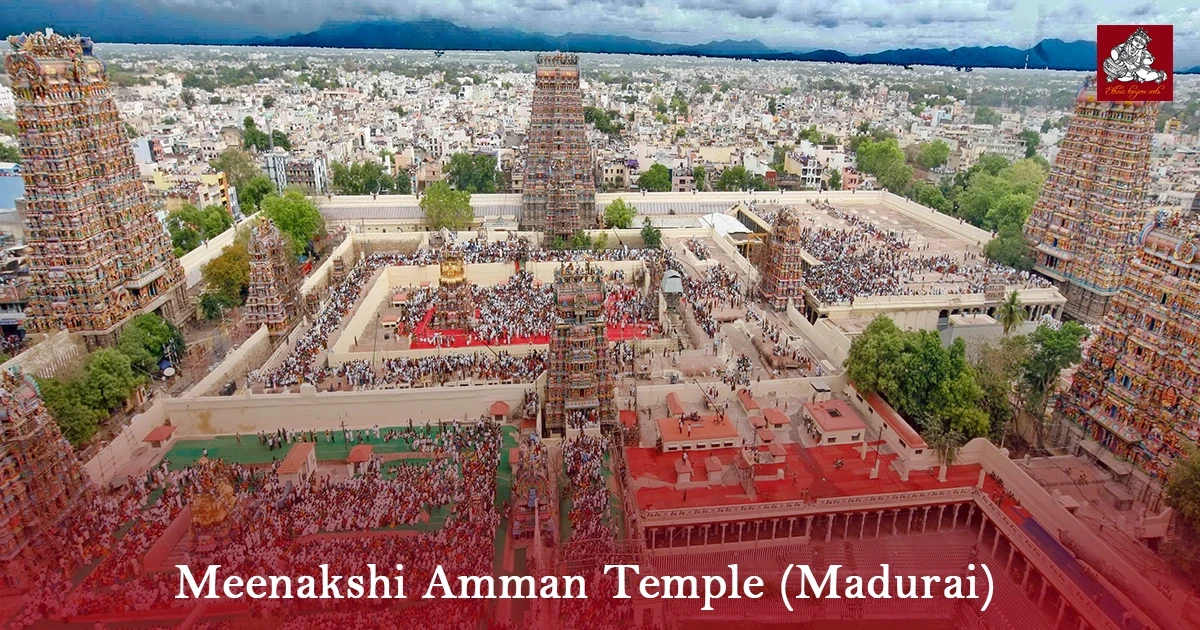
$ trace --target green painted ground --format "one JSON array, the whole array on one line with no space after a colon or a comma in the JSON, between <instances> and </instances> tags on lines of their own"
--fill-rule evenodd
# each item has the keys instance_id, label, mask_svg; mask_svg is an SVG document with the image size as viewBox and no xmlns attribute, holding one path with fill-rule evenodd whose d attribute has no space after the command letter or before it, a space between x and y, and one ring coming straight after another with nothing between
<instances>
[{"instance_id":1,"label":"green painted ground","mask_svg":"<svg viewBox=\"0 0 1200 630\"><path fill-rule=\"evenodd\" d=\"M207 448L209 458L244 464L269 464L275 459L283 459L292 445L286 443L282 449L269 450L266 446L260 444L256 435L241 435L240 445L236 436L222 436L206 439L191 439L178 441L167 454L173 471L195 464ZM357 442L346 444L339 432L335 432L335 443L328 442L324 433L319 431L316 452L318 460L344 460ZM390 442L372 440L364 443L372 445L376 454L414 452L404 440L394 440ZM381 428L381 436L391 429L406 430L406 425L401 427ZM434 425L430 430L435 434L440 430Z\"/></svg>"}]
</instances>

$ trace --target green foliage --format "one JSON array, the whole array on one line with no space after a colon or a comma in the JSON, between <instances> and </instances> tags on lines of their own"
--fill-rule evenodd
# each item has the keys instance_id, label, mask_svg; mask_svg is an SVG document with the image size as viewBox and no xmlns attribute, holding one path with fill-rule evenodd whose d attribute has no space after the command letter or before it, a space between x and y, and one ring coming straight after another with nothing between
<instances>
[{"instance_id":1,"label":"green foliage","mask_svg":"<svg viewBox=\"0 0 1200 630\"><path fill-rule=\"evenodd\" d=\"M332 187L338 194L347 195L395 194L411 194L411 183L408 177L393 177L383 169L382 165L377 162L370 161L361 163L355 163L348 167L340 162L333 162L331 166L332 179Z\"/></svg>"},{"instance_id":2,"label":"green foliage","mask_svg":"<svg viewBox=\"0 0 1200 630\"><path fill-rule=\"evenodd\" d=\"M133 366L143 372L154 373L158 371L158 364L161 359L168 355L176 359L181 356L184 348L184 339L180 330L168 321L153 313L148 313L137 316L122 330L117 348L128 357Z\"/></svg>"},{"instance_id":3,"label":"green foliage","mask_svg":"<svg viewBox=\"0 0 1200 630\"><path fill-rule=\"evenodd\" d=\"M1000 232L1014 225L1018 231L1030 214L1034 203L1046 179L1047 171L1037 159L1023 159L1009 165L1005 159L999 156L985 154L969 169L956 175L954 183L949 189L950 197L957 205L956 215L973 225Z\"/></svg>"},{"instance_id":4,"label":"green foliage","mask_svg":"<svg viewBox=\"0 0 1200 630\"><path fill-rule=\"evenodd\" d=\"M1019 294L1017 290L1013 290L1000 305L997 311L997 318L1003 328L1004 335L1008 335L1013 329L1019 326L1025 319L1025 310L1023 305L1020 300Z\"/></svg>"},{"instance_id":5,"label":"green foliage","mask_svg":"<svg viewBox=\"0 0 1200 630\"><path fill-rule=\"evenodd\" d=\"M772 116L776 115L777 111L777 103L775 98L771 96L768 100L767 112Z\"/></svg>"},{"instance_id":6,"label":"green foliage","mask_svg":"<svg viewBox=\"0 0 1200 630\"><path fill-rule=\"evenodd\" d=\"M247 149L253 148L260 152L270 149L273 141L274 147L286 150L291 150L290 140L287 135L277 129L272 131L269 137L265 131L258 128L253 118L248 116L244 119L243 140L243 147Z\"/></svg>"},{"instance_id":7,"label":"green foliage","mask_svg":"<svg viewBox=\"0 0 1200 630\"><path fill-rule=\"evenodd\" d=\"M894 193L901 194L909 184L914 171L905 162L905 157L894 137L879 141L864 139L859 142L856 151L858 170L874 175L881 186Z\"/></svg>"},{"instance_id":8,"label":"green foliage","mask_svg":"<svg viewBox=\"0 0 1200 630\"><path fill-rule=\"evenodd\" d=\"M1018 134L1018 138L1025 141L1026 145L1025 154L1025 158L1031 158L1036 154L1042 136L1036 131L1027 129L1022 131Z\"/></svg>"},{"instance_id":9,"label":"green foliage","mask_svg":"<svg viewBox=\"0 0 1200 630\"><path fill-rule=\"evenodd\" d=\"M293 253L298 257L308 249L309 245L324 229L324 222L317 207L312 201L296 190L288 190L283 197L269 195L261 202L261 208L265 217L271 219L281 232L287 236L291 244Z\"/></svg>"},{"instance_id":10,"label":"green foliage","mask_svg":"<svg viewBox=\"0 0 1200 630\"><path fill-rule=\"evenodd\" d=\"M843 185L841 171L836 169L831 172L828 182L828 190L841 190Z\"/></svg>"},{"instance_id":11,"label":"green foliage","mask_svg":"<svg viewBox=\"0 0 1200 630\"><path fill-rule=\"evenodd\" d=\"M660 229L653 226L649 216L644 219L641 235L644 245L648 248L657 248L661 246L662 238L662 234Z\"/></svg>"},{"instance_id":12,"label":"green foliage","mask_svg":"<svg viewBox=\"0 0 1200 630\"><path fill-rule=\"evenodd\" d=\"M207 321L215 321L221 319L224 314L237 306L228 296L222 293L206 293L201 294L199 305L202 315Z\"/></svg>"},{"instance_id":13,"label":"green foliage","mask_svg":"<svg viewBox=\"0 0 1200 630\"><path fill-rule=\"evenodd\" d=\"M818 146L827 145L834 145L838 144L838 139L836 135L824 133L820 132L815 125L811 126L800 131L796 137L800 140L806 140L811 143Z\"/></svg>"},{"instance_id":14,"label":"green foliage","mask_svg":"<svg viewBox=\"0 0 1200 630\"><path fill-rule=\"evenodd\" d=\"M589 250L593 248L593 242L590 236L583 231L579 231L573 235L569 242L569 248L575 250Z\"/></svg>"},{"instance_id":15,"label":"green foliage","mask_svg":"<svg viewBox=\"0 0 1200 630\"><path fill-rule=\"evenodd\" d=\"M788 154L795 146L788 144L777 144L773 149L772 160L768 166L778 174L782 174L786 172L786 158Z\"/></svg>"},{"instance_id":16,"label":"green foliage","mask_svg":"<svg viewBox=\"0 0 1200 630\"><path fill-rule=\"evenodd\" d=\"M219 255L205 265L202 270L202 278L205 284L205 296L214 296L208 298L210 306L221 305L228 309L241 305L244 301L249 283L249 256L247 248L249 237L249 230L240 230L235 242L225 247ZM202 306L205 299L202 295Z\"/></svg>"},{"instance_id":17,"label":"green foliage","mask_svg":"<svg viewBox=\"0 0 1200 630\"><path fill-rule=\"evenodd\" d=\"M180 97L182 101L187 108L190 109L195 106L197 100L195 94L191 90L185 89L181 91Z\"/></svg>"},{"instance_id":18,"label":"green foliage","mask_svg":"<svg viewBox=\"0 0 1200 630\"><path fill-rule=\"evenodd\" d=\"M984 106L976 108L974 119L975 124L999 125L1003 122L1003 118L1000 113L990 107Z\"/></svg>"},{"instance_id":19,"label":"green foliage","mask_svg":"<svg viewBox=\"0 0 1200 630\"><path fill-rule=\"evenodd\" d=\"M981 349L974 367L977 380L984 394L980 402L982 408L989 417L992 430L992 440L1002 441L1007 430L1015 419L1015 411L1013 397L1014 388L1023 371L1023 367L1030 354L1030 349L1027 337L1021 335L1001 337L998 347L988 343Z\"/></svg>"},{"instance_id":20,"label":"green foliage","mask_svg":"<svg viewBox=\"0 0 1200 630\"><path fill-rule=\"evenodd\" d=\"M703 166L697 166L693 168L693 177L695 181L696 189L702 191L706 189L707 171Z\"/></svg>"},{"instance_id":21,"label":"green foliage","mask_svg":"<svg viewBox=\"0 0 1200 630\"><path fill-rule=\"evenodd\" d=\"M1040 448L1044 441L1044 415L1049 399L1057 388L1062 370L1080 361L1082 356L1081 342L1089 336L1089 331L1079 323L1067 320L1058 329L1042 324L1029 337L1031 355L1025 364L1020 387L1021 395L1025 408L1035 419L1036 446Z\"/></svg>"},{"instance_id":22,"label":"green foliage","mask_svg":"<svg viewBox=\"0 0 1200 630\"><path fill-rule=\"evenodd\" d=\"M65 437L72 445L77 447L90 441L99 428L99 423L108 415L103 411L95 409L84 403L82 396L81 378L36 378L39 388L44 403Z\"/></svg>"},{"instance_id":23,"label":"green foliage","mask_svg":"<svg viewBox=\"0 0 1200 630\"><path fill-rule=\"evenodd\" d=\"M175 249L176 255L180 256L198 247L202 240L212 239L233 225L233 220L224 207L216 205L211 205L202 210L188 204L168 214L165 223Z\"/></svg>"},{"instance_id":24,"label":"green foliage","mask_svg":"<svg viewBox=\"0 0 1200 630\"><path fill-rule=\"evenodd\" d=\"M767 190L770 188L762 175L751 174L744 166L738 165L724 170L713 187L718 191Z\"/></svg>"},{"instance_id":25,"label":"green foliage","mask_svg":"<svg viewBox=\"0 0 1200 630\"><path fill-rule=\"evenodd\" d=\"M848 377L862 393L877 392L894 406L899 413L918 424L926 435L947 437L959 442L975 437L989 435L989 417L978 405L984 393L976 381L973 367L967 362L965 343L960 339L945 349L937 333L932 331L902 331L888 318L881 316L875 319L860 336L853 341L845 363Z\"/></svg>"},{"instance_id":26,"label":"green foliage","mask_svg":"<svg viewBox=\"0 0 1200 630\"><path fill-rule=\"evenodd\" d=\"M21 155L18 147L9 145L0 145L0 162L4 162L21 163Z\"/></svg>"},{"instance_id":27,"label":"green foliage","mask_svg":"<svg viewBox=\"0 0 1200 630\"><path fill-rule=\"evenodd\" d=\"M0 118L0 135L5 135L13 137L18 137L19 133L19 127L15 120L4 118Z\"/></svg>"},{"instance_id":28,"label":"green foliage","mask_svg":"<svg viewBox=\"0 0 1200 630\"><path fill-rule=\"evenodd\" d=\"M1043 121L1040 129L1040 133L1043 134L1047 133L1052 127L1053 122L1048 119Z\"/></svg>"},{"instance_id":29,"label":"green foliage","mask_svg":"<svg viewBox=\"0 0 1200 630\"><path fill-rule=\"evenodd\" d=\"M945 198L939 187L923 180L914 182L905 192L905 196L910 198L920 204L937 210L944 213L949 213L952 209L952 205L950 201Z\"/></svg>"},{"instance_id":30,"label":"green foliage","mask_svg":"<svg viewBox=\"0 0 1200 630\"><path fill-rule=\"evenodd\" d=\"M951 148L942 140L938 139L928 142L924 142L919 145L916 162L927 169L935 168L943 165L947 162Z\"/></svg>"},{"instance_id":31,"label":"green foliage","mask_svg":"<svg viewBox=\"0 0 1200 630\"><path fill-rule=\"evenodd\" d=\"M274 96L268 94L262 97L262 107L267 109L275 107L276 100Z\"/></svg>"},{"instance_id":32,"label":"green foliage","mask_svg":"<svg viewBox=\"0 0 1200 630\"><path fill-rule=\"evenodd\" d=\"M984 252L988 259L1021 270L1028 271L1032 269L1033 261L1030 255L1029 250L1020 227L1010 225L1000 229L996 237L985 245Z\"/></svg>"},{"instance_id":33,"label":"green foliage","mask_svg":"<svg viewBox=\"0 0 1200 630\"><path fill-rule=\"evenodd\" d=\"M612 136L619 135L624 128L624 124L620 122L620 114L616 111L606 111L596 107L588 106L584 108L585 123L592 124L599 132Z\"/></svg>"},{"instance_id":34,"label":"green foliage","mask_svg":"<svg viewBox=\"0 0 1200 630\"><path fill-rule=\"evenodd\" d=\"M262 200L268 196L276 192L275 184L264 174L260 173L251 178L243 188L238 188L238 196L240 205L247 210L244 213L249 214L260 209Z\"/></svg>"},{"instance_id":35,"label":"green foliage","mask_svg":"<svg viewBox=\"0 0 1200 630\"><path fill-rule=\"evenodd\" d=\"M622 198L619 197L606 206L604 212L604 219L606 227L613 228L627 229L632 225L636 212L636 208L632 205L625 202Z\"/></svg>"},{"instance_id":36,"label":"green foliage","mask_svg":"<svg viewBox=\"0 0 1200 630\"><path fill-rule=\"evenodd\" d=\"M85 365L80 395L83 402L93 409L110 412L122 405L134 388L141 384L142 379L134 374L130 358L117 349L103 348L90 354Z\"/></svg>"},{"instance_id":37,"label":"green foliage","mask_svg":"<svg viewBox=\"0 0 1200 630\"><path fill-rule=\"evenodd\" d=\"M436 182L428 187L420 201L420 205L425 217L426 224L430 229L437 230L444 228L452 230L461 230L469 228L474 218L474 213L470 203L471 193L465 190L454 190L446 182Z\"/></svg>"},{"instance_id":38,"label":"green foliage","mask_svg":"<svg viewBox=\"0 0 1200 630\"><path fill-rule=\"evenodd\" d=\"M445 169L446 178L455 189L473 194L488 194L496 192L498 173L496 156L486 154L455 153L451 158Z\"/></svg>"},{"instance_id":39,"label":"green foliage","mask_svg":"<svg viewBox=\"0 0 1200 630\"><path fill-rule=\"evenodd\" d=\"M226 148L216 159L210 161L210 165L214 170L225 173L228 184L236 188L239 193L239 201L246 202L244 190L251 180L262 174L260 169L246 152L236 147Z\"/></svg>"},{"instance_id":40,"label":"green foliage","mask_svg":"<svg viewBox=\"0 0 1200 630\"><path fill-rule=\"evenodd\" d=\"M659 163L655 163L645 172L638 177L637 184L640 190L651 192L667 192L671 190L671 177L669 169L664 165Z\"/></svg>"}]
</instances>

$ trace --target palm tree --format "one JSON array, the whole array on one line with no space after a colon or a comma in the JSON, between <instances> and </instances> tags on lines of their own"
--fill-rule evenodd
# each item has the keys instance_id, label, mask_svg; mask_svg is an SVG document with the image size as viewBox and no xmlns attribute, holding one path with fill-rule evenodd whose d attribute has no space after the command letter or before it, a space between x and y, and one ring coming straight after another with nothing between
<instances>
[{"instance_id":1,"label":"palm tree","mask_svg":"<svg viewBox=\"0 0 1200 630\"><path fill-rule=\"evenodd\" d=\"M1003 328L1003 334L1006 336L1015 328L1025 321L1025 310L1021 302L1017 291L1013 290L999 307L997 312L999 320Z\"/></svg>"}]
</instances>

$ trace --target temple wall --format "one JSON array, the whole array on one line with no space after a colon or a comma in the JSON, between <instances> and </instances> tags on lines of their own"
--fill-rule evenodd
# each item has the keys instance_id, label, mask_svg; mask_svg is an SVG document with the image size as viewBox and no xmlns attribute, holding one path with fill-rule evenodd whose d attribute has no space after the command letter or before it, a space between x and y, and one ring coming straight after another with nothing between
<instances>
[{"instance_id":1,"label":"temple wall","mask_svg":"<svg viewBox=\"0 0 1200 630\"><path fill-rule=\"evenodd\" d=\"M395 427L406 425L410 418L416 423L478 419L494 401L502 400L514 408L519 407L526 391L533 388L533 384L477 385L467 390L457 387L440 387L342 392L319 392L306 385L299 394L251 394L247 392L231 397L209 396L164 400L167 418L178 428L176 436L180 438L255 433L261 430L271 431L283 428L294 430L321 430L339 427L343 421L348 428Z\"/></svg>"},{"instance_id":2,"label":"temple wall","mask_svg":"<svg viewBox=\"0 0 1200 630\"><path fill-rule=\"evenodd\" d=\"M130 462L140 449L153 448L142 441L151 430L163 424L166 418L164 399L158 399L144 412L133 416L130 422L108 443L84 463L84 469L92 482L98 485L104 485L112 481L120 469Z\"/></svg>"},{"instance_id":3,"label":"temple wall","mask_svg":"<svg viewBox=\"0 0 1200 630\"><path fill-rule=\"evenodd\" d=\"M352 267L357 260L354 255L354 244L355 238L353 233L346 238L332 251L318 268L303 281L300 288L301 295L306 296L312 291L329 287L329 277L332 271L334 259L342 259L346 265L347 271Z\"/></svg>"},{"instance_id":4,"label":"temple wall","mask_svg":"<svg viewBox=\"0 0 1200 630\"><path fill-rule=\"evenodd\" d=\"M229 380L242 378L249 372L261 366L271 353L271 343L267 326L261 326L237 348L226 356L222 362L199 382L192 386L183 396L192 398L212 393Z\"/></svg>"},{"instance_id":5,"label":"temple wall","mask_svg":"<svg viewBox=\"0 0 1200 630\"><path fill-rule=\"evenodd\" d=\"M849 352L851 340L846 334L832 326L826 318L819 318L815 324L809 323L805 317L796 309L793 303L789 301L787 316L791 323L799 329L807 341L817 348L837 370L841 371L841 367Z\"/></svg>"},{"instance_id":6,"label":"temple wall","mask_svg":"<svg viewBox=\"0 0 1200 630\"><path fill-rule=\"evenodd\" d=\"M46 335L30 335L34 337L42 337L43 340L15 357L0 365L0 369L19 372L45 378L54 376L60 371L77 365L89 353L81 336L69 334L65 329Z\"/></svg>"},{"instance_id":7,"label":"temple wall","mask_svg":"<svg viewBox=\"0 0 1200 630\"><path fill-rule=\"evenodd\" d=\"M235 241L237 230L245 226L251 225L258 217L260 213L254 213L215 237L202 244L179 259L184 271L186 288L190 289L202 282L202 271L204 266L220 255L226 246L230 245Z\"/></svg>"}]
</instances>

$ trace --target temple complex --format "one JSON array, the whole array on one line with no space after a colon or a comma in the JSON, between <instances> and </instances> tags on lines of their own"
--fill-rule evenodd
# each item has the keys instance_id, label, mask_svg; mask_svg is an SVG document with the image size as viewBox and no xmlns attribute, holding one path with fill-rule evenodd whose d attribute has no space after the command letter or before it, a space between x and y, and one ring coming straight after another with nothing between
<instances>
[{"instance_id":1,"label":"temple complex","mask_svg":"<svg viewBox=\"0 0 1200 630\"><path fill-rule=\"evenodd\" d=\"M578 55L562 53L538 54L520 218L521 229L545 232L547 236L568 239L581 230L598 227L591 153L583 111Z\"/></svg>"},{"instance_id":2,"label":"temple complex","mask_svg":"<svg viewBox=\"0 0 1200 630\"><path fill-rule=\"evenodd\" d=\"M613 373L608 347L604 314L605 288L603 273L600 268L589 264L567 263L555 271L553 290L558 321L550 335L545 426L547 432L561 434L566 429L578 429L612 425L617 421L613 397Z\"/></svg>"},{"instance_id":3,"label":"temple complex","mask_svg":"<svg viewBox=\"0 0 1200 630\"><path fill-rule=\"evenodd\" d=\"M50 531L65 515L83 488L82 470L71 447L61 435L59 428L43 405L33 377L5 373L0 379L0 517L0 591L20 588L27 573L23 566L48 552L46 547L59 538Z\"/></svg>"},{"instance_id":4,"label":"temple complex","mask_svg":"<svg viewBox=\"0 0 1200 630\"><path fill-rule=\"evenodd\" d=\"M1059 411L1082 427L1090 437L1111 452L1158 476L1169 470L1175 459L1184 455L1187 445L1200 441L1200 331L1200 216L1187 212L1159 216L1141 240L1139 250L1127 266L1124 284L1111 306L1087 358L1074 377L1071 390L1059 400Z\"/></svg>"},{"instance_id":5,"label":"temple complex","mask_svg":"<svg viewBox=\"0 0 1200 630\"><path fill-rule=\"evenodd\" d=\"M439 328L461 330L469 329L475 311L473 302L471 285L467 282L462 251L457 248L447 247L442 250L439 263L439 283L437 303L434 315L434 325Z\"/></svg>"},{"instance_id":6,"label":"temple complex","mask_svg":"<svg viewBox=\"0 0 1200 630\"><path fill-rule=\"evenodd\" d=\"M91 40L62 36L49 32L8 38L14 50L5 61L16 99L26 203L25 231L29 246L30 290L25 329L34 332L52 332L63 328L84 334L92 346L113 343L121 325L133 315L154 310L173 320L181 316L184 305L182 268L173 255L171 243L155 214L137 169L127 134L114 102L103 62L93 56Z\"/></svg>"},{"instance_id":7,"label":"temple complex","mask_svg":"<svg viewBox=\"0 0 1200 630\"><path fill-rule=\"evenodd\" d=\"M272 336L286 334L300 309L299 294L299 276L290 247L280 231L269 218L255 226L249 246L250 264L248 294L246 302L246 323L253 328L266 324Z\"/></svg>"},{"instance_id":8,"label":"temple complex","mask_svg":"<svg viewBox=\"0 0 1200 630\"><path fill-rule=\"evenodd\" d=\"M758 289L761 296L777 310L786 310L788 299L797 300L797 309L803 309L803 297L805 293L804 277L806 270L816 262L803 248L803 236L798 214L790 208L785 208L776 214L772 230L762 251L759 265L762 275L762 280Z\"/></svg>"},{"instance_id":9,"label":"temple complex","mask_svg":"<svg viewBox=\"0 0 1200 630\"><path fill-rule=\"evenodd\" d=\"M1087 323L1099 323L1119 289L1126 262L1134 255L1136 236L1148 220L1146 199L1152 138L1158 111L1158 103L1097 101L1094 88L1087 86L1078 95L1073 117L1052 170L1025 226L1025 235L1033 250L1035 270L1054 281L1067 299L1066 314Z\"/></svg>"}]
</instances>

